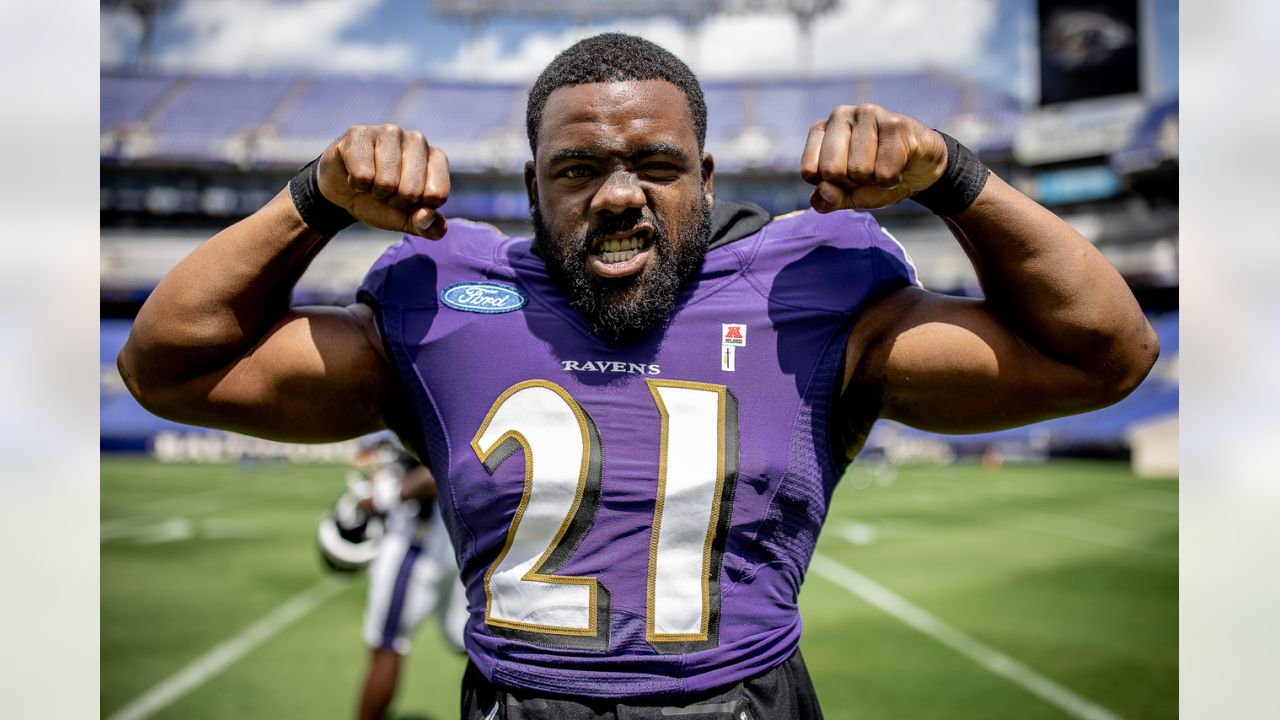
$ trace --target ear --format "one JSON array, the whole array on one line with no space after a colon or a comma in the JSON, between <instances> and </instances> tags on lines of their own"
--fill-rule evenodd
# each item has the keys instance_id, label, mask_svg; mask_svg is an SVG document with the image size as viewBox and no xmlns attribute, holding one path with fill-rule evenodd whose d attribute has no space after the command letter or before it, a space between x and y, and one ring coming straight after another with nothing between
<instances>
[{"instance_id":1,"label":"ear","mask_svg":"<svg viewBox=\"0 0 1280 720\"><path fill-rule=\"evenodd\" d=\"M537 178L536 180L535 162L531 160L526 162L524 169L524 181L530 205L532 207L538 205Z\"/></svg>"},{"instance_id":2,"label":"ear","mask_svg":"<svg viewBox=\"0 0 1280 720\"><path fill-rule=\"evenodd\" d=\"M707 203L708 208L712 207L714 203L714 160L712 156L709 152L704 152L702 162L702 175Z\"/></svg>"}]
</instances>

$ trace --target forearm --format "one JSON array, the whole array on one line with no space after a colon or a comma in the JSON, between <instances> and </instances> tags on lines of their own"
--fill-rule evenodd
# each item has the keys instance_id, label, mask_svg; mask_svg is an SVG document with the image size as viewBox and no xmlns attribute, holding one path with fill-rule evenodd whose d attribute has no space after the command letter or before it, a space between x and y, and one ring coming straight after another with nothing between
<instances>
[{"instance_id":1,"label":"forearm","mask_svg":"<svg viewBox=\"0 0 1280 720\"><path fill-rule=\"evenodd\" d=\"M862 308L846 345L844 391L860 407L873 407L850 419L865 429L877 415L938 432L982 432L1097 408L1119 401L1145 377L1158 353L1158 341L1123 279L1088 241L1051 213L994 176L958 142L906 116L867 105L837 108L827 120L812 125L801 165L802 178L816 186L810 202L818 212L886 207L909 197L943 217L971 259L986 296L982 301L953 298L905 286Z\"/></svg>"},{"instance_id":2,"label":"forearm","mask_svg":"<svg viewBox=\"0 0 1280 720\"><path fill-rule=\"evenodd\" d=\"M1061 219L992 174L974 204L968 210L945 220L972 261L991 312L1025 342L1052 359L1086 371L1104 383L1130 390L1145 376L1158 351L1158 343L1137 302L1122 277L1090 243Z\"/></svg>"},{"instance_id":3,"label":"forearm","mask_svg":"<svg viewBox=\"0 0 1280 720\"><path fill-rule=\"evenodd\" d=\"M401 483L400 490L400 496L402 500L414 500L427 501L434 500L437 494L437 486L433 476L425 466L418 466L405 475Z\"/></svg>"},{"instance_id":4,"label":"forearm","mask_svg":"<svg viewBox=\"0 0 1280 720\"><path fill-rule=\"evenodd\" d=\"M128 389L147 410L171 419L285 441L324 442L353 437L385 427L392 381L373 312L368 306L289 308L293 287L329 237L356 221L377 229L421 233L438 240L448 228L436 209L448 198L447 157L427 146L423 135L389 127L354 126L332 144L265 207L205 242L166 275L139 312L129 338L118 357L118 367Z\"/></svg>"},{"instance_id":5,"label":"forearm","mask_svg":"<svg viewBox=\"0 0 1280 720\"><path fill-rule=\"evenodd\" d=\"M327 239L304 225L287 192L283 191L259 211L215 235L187 256L162 279L140 310L118 362L127 382L176 383L218 370L242 356L288 309L293 286Z\"/></svg>"}]
</instances>

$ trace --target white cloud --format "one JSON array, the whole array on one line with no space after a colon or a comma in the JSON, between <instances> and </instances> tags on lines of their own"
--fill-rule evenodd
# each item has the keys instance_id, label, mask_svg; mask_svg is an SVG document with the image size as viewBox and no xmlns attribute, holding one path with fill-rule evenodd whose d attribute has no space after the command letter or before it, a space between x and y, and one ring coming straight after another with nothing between
<instances>
[{"instance_id":1,"label":"white cloud","mask_svg":"<svg viewBox=\"0 0 1280 720\"><path fill-rule=\"evenodd\" d=\"M494 80L531 80L561 51L578 40L601 32L620 31L641 35L658 43L687 59L686 53L682 51L687 43L679 26L673 21L664 18L641 22L621 22L574 28L558 32L531 33L522 38L514 52L503 52L501 40L493 32L484 32L474 39L464 43L454 57L436 66L435 70L443 75Z\"/></svg>"},{"instance_id":2,"label":"white cloud","mask_svg":"<svg viewBox=\"0 0 1280 720\"><path fill-rule=\"evenodd\" d=\"M157 54L158 63L165 67L218 72L295 69L365 73L406 71L412 67L413 51L407 42L369 42L343 37L344 33L383 0L301 0L284 4L267 0L221 0L217 2L183 2L176 8L171 21L176 28L190 34L189 41L167 47Z\"/></svg>"},{"instance_id":3,"label":"white cloud","mask_svg":"<svg viewBox=\"0 0 1280 720\"><path fill-rule=\"evenodd\" d=\"M644 36L679 54L704 77L752 76L916 69L930 66L970 74L984 61L984 48L995 25L997 8L993 0L953 0L943 3L932 0L848 0L838 9L815 22L809 48L802 53L800 28L790 17L779 15L738 15L713 17L698 28L695 43L681 25L669 19L618 22L554 33L533 33L524 38L512 52L504 52L496 35L487 32L464 44L457 54L437 68L443 73L494 79L531 79L560 50L584 36L607 30L620 30Z\"/></svg>"},{"instance_id":4,"label":"white cloud","mask_svg":"<svg viewBox=\"0 0 1280 720\"><path fill-rule=\"evenodd\" d=\"M640 34L678 53L705 78L861 72L936 67L983 77L984 50L996 23L996 0L845 0L838 9L817 19L806 49L797 22L785 15L724 15L711 17L692 33L673 19L620 20L587 27L527 33L513 48L504 48L499 33L489 28L464 42L452 57L437 62L433 69L446 75L497 80L531 80L558 52L582 37L610 29ZM359 73L419 71L418 60L427 50L415 47L414 33L401 28L386 28L358 39L346 35L384 0L189 0L176 4L164 25L186 37L179 43L162 43L156 59L160 65L177 69L227 72L290 69ZM102 62L119 61L136 45L137 29L131 17L103 12Z\"/></svg>"}]
</instances>

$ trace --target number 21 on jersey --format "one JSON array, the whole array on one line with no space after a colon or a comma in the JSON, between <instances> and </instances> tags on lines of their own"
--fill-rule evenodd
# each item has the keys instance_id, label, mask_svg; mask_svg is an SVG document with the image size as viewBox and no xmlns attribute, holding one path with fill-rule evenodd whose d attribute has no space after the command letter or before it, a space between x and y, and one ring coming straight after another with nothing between
<instances>
[{"instance_id":1,"label":"number 21 on jersey","mask_svg":"<svg viewBox=\"0 0 1280 720\"><path fill-rule=\"evenodd\" d=\"M470 445L490 474L518 450L525 454L524 490L499 556L485 574L486 622L491 632L541 645L604 650L608 645L610 592L597 578L556 574L585 537L599 506L603 450L599 432L589 413L561 387L549 381L531 380L512 386L496 400ZM648 562L646 640L660 653L678 653L714 647L718 641L720 567L737 475L738 447L737 402L725 386L713 384L645 379L661 419L657 488Z\"/></svg>"}]
</instances>

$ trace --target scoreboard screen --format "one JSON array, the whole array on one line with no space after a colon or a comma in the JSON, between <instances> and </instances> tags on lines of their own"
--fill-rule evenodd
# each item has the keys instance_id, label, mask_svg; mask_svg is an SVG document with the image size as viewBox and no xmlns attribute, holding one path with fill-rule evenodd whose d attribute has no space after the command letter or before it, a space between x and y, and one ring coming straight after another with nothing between
<instances>
[{"instance_id":1,"label":"scoreboard screen","mask_svg":"<svg viewBox=\"0 0 1280 720\"><path fill-rule=\"evenodd\" d=\"M1047 105L1098 97L1137 93L1140 89L1140 36L1138 18L1138 0L1110 0L1106 2L1092 2L1088 0L1039 0L1040 104Z\"/></svg>"}]
</instances>

